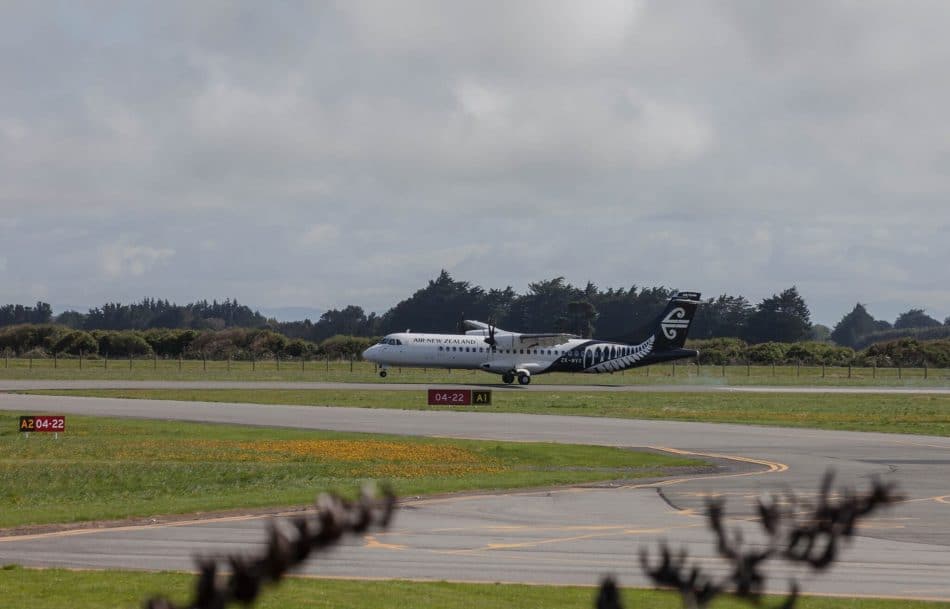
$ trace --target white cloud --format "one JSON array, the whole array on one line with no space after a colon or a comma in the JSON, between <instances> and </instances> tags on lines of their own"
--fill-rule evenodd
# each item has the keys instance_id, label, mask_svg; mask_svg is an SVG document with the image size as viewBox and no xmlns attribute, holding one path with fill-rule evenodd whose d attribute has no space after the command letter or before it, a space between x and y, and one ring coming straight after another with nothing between
<instances>
[{"instance_id":1,"label":"white cloud","mask_svg":"<svg viewBox=\"0 0 950 609\"><path fill-rule=\"evenodd\" d=\"M797 282L825 322L856 301L886 302L876 316L946 301L950 254L950 139L936 137L950 107L950 43L945 34L950 5L893 3L771 4L546 0L469 2L347 0L286 9L250 3L122 5L105 21L76 22L74 12L24 2L9 9L0 30L10 53L0 55L5 82L0 138L0 247L5 253L41 249L45 255L7 261L7 272L45 278L55 302L95 302L150 294L181 299L235 296L260 306L288 304L281 298L308 299L325 308L355 303L381 311L445 267L485 287L516 286L553 274L606 286L660 283L761 298ZM31 302L33 288L24 282L7 284L10 299ZM327 264L315 265L299 252L319 253Z\"/></svg>"},{"instance_id":2,"label":"white cloud","mask_svg":"<svg viewBox=\"0 0 950 609\"><path fill-rule=\"evenodd\" d=\"M299 239L299 244L303 247L325 246L337 240L340 234L339 227L331 224L313 224L303 232Z\"/></svg>"},{"instance_id":3,"label":"white cloud","mask_svg":"<svg viewBox=\"0 0 950 609\"><path fill-rule=\"evenodd\" d=\"M124 277L138 277L142 276L158 264L174 256L176 250L169 248L158 248L145 245L138 245L131 243L129 238L123 238L101 248L99 254L100 269L109 278L116 279Z\"/></svg>"}]
</instances>

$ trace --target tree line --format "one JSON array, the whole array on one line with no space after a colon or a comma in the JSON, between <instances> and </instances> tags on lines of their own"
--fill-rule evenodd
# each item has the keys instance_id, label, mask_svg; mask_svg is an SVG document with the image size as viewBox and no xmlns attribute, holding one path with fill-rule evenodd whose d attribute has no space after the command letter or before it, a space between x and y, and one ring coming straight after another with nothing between
<instances>
[{"instance_id":1,"label":"tree line","mask_svg":"<svg viewBox=\"0 0 950 609\"><path fill-rule=\"evenodd\" d=\"M50 305L39 301L35 306L11 305L0 306L0 327L21 324L54 324L85 333L132 330L145 333L161 329L191 330L202 335L236 329L267 331L285 336L291 351L300 351L306 343L314 350L334 336L373 337L401 331L460 332L462 319L494 320L499 327L528 332L559 331L597 339L634 341L644 338L675 290L664 287L599 288L592 283L576 287L561 277L531 283L522 295L509 287L488 289L455 279L443 269L437 277L381 315L366 312L357 304L327 311L318 319L277 323L235 300L199 301L181 306L162 299L145 299L133 304L107 303L84 312L68 311L54 317ZM901 314L893 323L873 318L860 302L832 328L812 323L809 307L794 285L753 305L745 296L724 294L706 299L698 311L689 336L694 339L736 338L751 346L765 343L828 342L860 351L875 343L909 337L919 340L950 339L950 316L942 323L917 307ZM255 353L254 339L235 338L240 352ZM113 352L114 345L99 345Z\"/></svg>"}]
</instances>

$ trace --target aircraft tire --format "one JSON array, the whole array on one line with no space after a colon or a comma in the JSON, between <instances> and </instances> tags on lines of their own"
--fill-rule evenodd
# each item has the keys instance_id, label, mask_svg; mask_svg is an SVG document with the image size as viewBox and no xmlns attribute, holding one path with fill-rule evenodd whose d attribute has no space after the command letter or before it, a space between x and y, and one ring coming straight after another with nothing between
<instances>
[{"instance_id":1,"label":"aircraft tire","mask_svg":"<svg viewBox=\"0 0 950 609\"><path fill-rule=\"evenodd\" d=\"M502 379L504 383L508 384L512 384L513 383L515 379L515 375L514 374L509 372L510 373L505 373L502 375Z\"/></svg>"},{"instance_id":2,"label":"aircraft tire","mask_svg":"<svg viewBox=\"0 0 950 609\"><path fill-rule=\"evenodd\" d=\"M530 384L531 380L531 376L527 374L521 374L519 375L518 376L518 381L520 385L526 385Z\"/></svg>"},{"instance_id":3,"label":"aircraft tire","mask_svg":"<svg viewBox=\"0 0 950 609\"><path fill-rule=\"evenodd\" d=\"M387 376L387 371L385 370L380 370L379 375L382 378L386 378Z\"/></svg>"}]
</instances>

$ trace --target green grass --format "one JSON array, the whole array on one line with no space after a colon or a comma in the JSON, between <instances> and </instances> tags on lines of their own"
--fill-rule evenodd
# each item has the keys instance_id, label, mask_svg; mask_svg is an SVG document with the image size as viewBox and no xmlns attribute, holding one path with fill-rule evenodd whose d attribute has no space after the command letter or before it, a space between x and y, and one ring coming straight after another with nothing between
<instances>
[{"instance_id":1,"label":"green grass","mask_svg":"<svg viewBox=\"0 0 950 609\"><path fill-rule=\"evenodd\" d=\"M267 589L254 607L260 609L334 609L344 607L371 607L378 609L520 609L527 607L550 609L588 609L594 606L595 588L575 586L542 586L511 584L471 584L438 582L375 581L291 578L276 587ZM182 604L189 600L195 576L181 573L148 573L125 571L71 571L58 569L40 570L14 568L0 570L0 609L66 609L139 609L146 598L162 595ZM805 596L798 601L797 608L802 609L935 609L948 604L905 600L854 599ZM682 606L677 594L664 591L627 589L623 593L624 606L634 608L677 609ZM751 606L723 596L711 606L715 609L730 609ZM765 606L778 606L778 598L764 598Z\"/></svg>"},{"instance_id":2,"label":"green grass","mask_svg":"<svg viewBox=\"0 0 950 609\"><path fill-rule=\"evenodd\" d=\"M366 480L389 480L399 496L481 489L507 489L661 475L671 467L700 465L699 461L614 448L540 443L487 442L201 424L80 417L69 417L68 431L57 440L46 434L30 434L29 439L17 432L18 417L0 413L0 527L183 513L210 510L308 504L322 489L351 492Z\"/></svg>"},{"instance_id":3,"label":"green grass","mask_svg":"<svg viewBox=\"0 0 950 609\"><path fill-rule=\"evenodd\" d=\"M252 363L247 361L155 360L148 359L124 360L85 359L80 369L80 359L34 359L0 358L0 380L21 379L204 380L262 381L374 382L441 383L498 383L501 378L479 371L412 368L391 368L388 379L380 379L376 374L374 365L366 362L327 361L261 361ZM896 368L860 368L801 366L698 366L680 361L677 365L662 364L610 374L587 374L553 373L536 378L535 383L554 384L685 384L764 385L889 386L950 386L950 369Z\"/></svg>"},{"instance_id":4,"label":"green grass","mask_svg":"<svg viewBox=\"0 0 950 609\"><path fill-rule=\"evenodd\" d=\"M492 406L458 407L451 408L480 411L570 415L754 424L844 430L870 431L950 436L950 395L825 394L690 392L532 392L495 390ZM425 392L420 388L419 392L404 391L225 389L175 389L41 390L27 393L61 395L302 405L326 405L374 408L427 409Z\"/></svg>"}]
</instances>

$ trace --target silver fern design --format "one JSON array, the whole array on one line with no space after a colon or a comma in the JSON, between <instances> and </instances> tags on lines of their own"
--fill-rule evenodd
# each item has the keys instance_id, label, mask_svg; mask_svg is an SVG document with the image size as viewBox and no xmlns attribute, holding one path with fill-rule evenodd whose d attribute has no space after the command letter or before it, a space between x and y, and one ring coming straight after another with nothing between
<instances>
[{"instance_id":1,"label":"silver fern design","mask_svg":"<svg viewBox=\"0 0 950 609\"><path fill-rule=\"evenodd\" d=\"M605 344L593 345L586 348L584 357L585 367L585 372L608 372L619 371L630 367L648 355L652 350L655 339L655 334L638 345L617 345Z\"/></svg>"},{"instance_id":2,"label":"silver fern design","mask_svg":"<svg viewBox=\"0 0 950 609\"><path fill-rule=\"evenodd\" d=\"M686 311L681 307L677 307L670 311L668 315L661 321L661 327L665 337L670 340L676 339L678 329L687 329L691 321L687 318Z\"/></svg>"}]
</instances>

